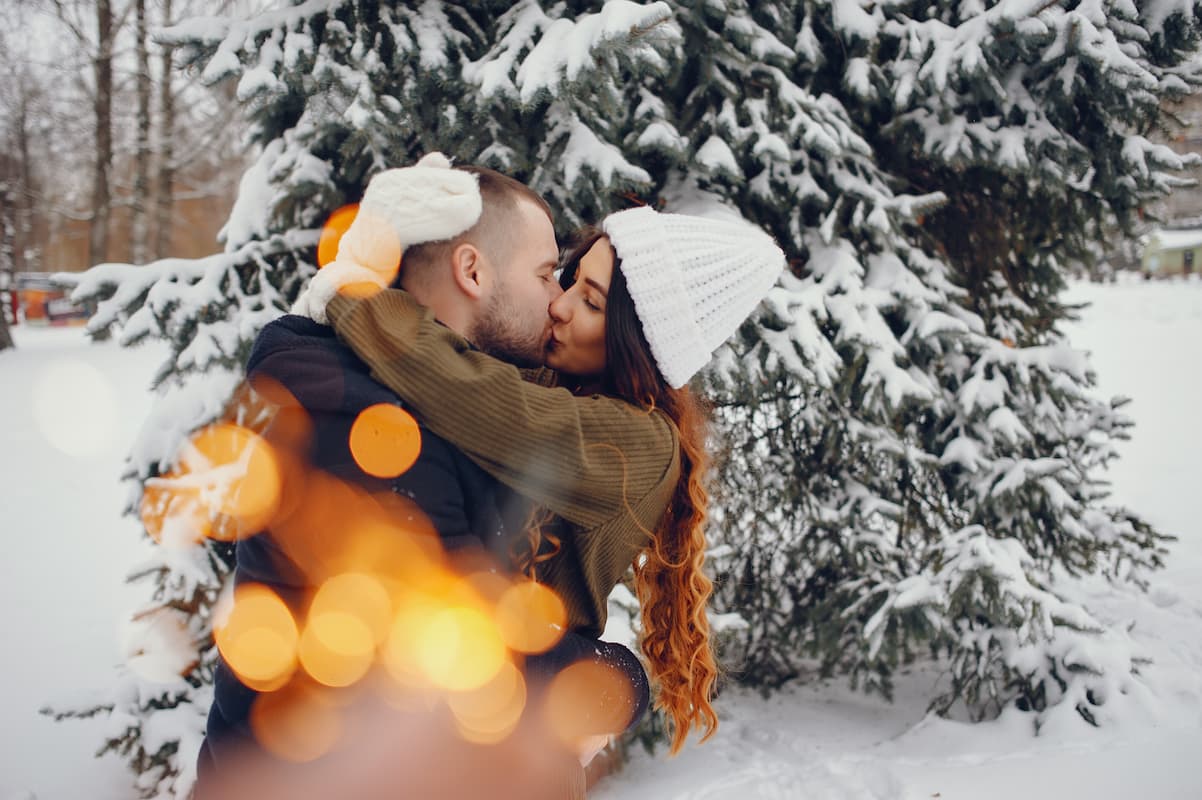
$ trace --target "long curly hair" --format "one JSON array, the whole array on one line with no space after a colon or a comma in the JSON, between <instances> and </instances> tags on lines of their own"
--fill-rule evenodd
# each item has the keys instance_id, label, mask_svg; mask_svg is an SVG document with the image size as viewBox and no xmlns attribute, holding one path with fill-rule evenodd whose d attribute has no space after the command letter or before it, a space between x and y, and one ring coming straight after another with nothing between
<instances>
[{"instance_id":1,"label":"long curly hair","mask_svg":"<svg viewBox=\"0 0 1202 800\"><path fill-rule=\"evenodd\" d=\"M655 707L665 711L671 723L671 754L678 753L693 728L704 730L703 742L717 730L718 720L710 702L719 671L711 643L706 608L713 584L703 571L706 543L704 532L709 496L702 482L710 464L705 447L709 416L707 407L689 388L671 388L655 364L621 269L621 261L614 251L615 266L607 294L605 340L607 365L602 383L602 392L646 410L658 409L671 420L678 432L681 472L667 509L652 532L652 543L634 561L635 590L640 601L642 625L641 648L648 662L650 677L656 689ZM582 230L562 261L561 283L566 289L574 281L580 258L605 234L595 227Z\"/></svg>"}]
</instances>

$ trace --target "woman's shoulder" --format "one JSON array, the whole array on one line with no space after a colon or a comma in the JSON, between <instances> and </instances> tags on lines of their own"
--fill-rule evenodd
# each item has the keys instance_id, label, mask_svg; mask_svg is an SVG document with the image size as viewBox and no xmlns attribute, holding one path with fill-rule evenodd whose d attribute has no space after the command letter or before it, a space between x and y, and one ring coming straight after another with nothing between
<instances>
[{"instance_id":1,"label":"woman's shoulder","mask_svg":"<svg viewBox=\"0 0 1202 800\"><path fill-rule=\"evenodd\" d=\"M667 412L657 407L642 407L624 399L602 394L593 394L588 398L591 402L604 405L613 410L616 423L624 429L640 435L657 434L656 438L665 446L677 446L679 438L679 432L675 423Z\"/></svg>"}]
</instances>

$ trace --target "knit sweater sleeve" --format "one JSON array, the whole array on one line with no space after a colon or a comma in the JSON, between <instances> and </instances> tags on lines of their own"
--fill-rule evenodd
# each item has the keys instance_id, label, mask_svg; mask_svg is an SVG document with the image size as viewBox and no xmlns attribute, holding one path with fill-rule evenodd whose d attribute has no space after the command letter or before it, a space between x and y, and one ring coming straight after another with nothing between
<instances>
[{"instance_id":1,"label":"knit sweater sleeve","mask_svg":"<svg viewBox=\"0 0 1202 800\"><path fill-rule=\"evenodd\" d=\"M571 522L591 529L629 510L667 478L678 446L675 429L662 413L641 410L623 401L601 396L580 398L563 388L550 388L525 381L517 368L474 349L462 337L436 321L432 313L400 290L385 290L365 299L336 296L326 310L337 334L371 367L373 377L401 396L429 428L455 445L493 476Z\"/></svg>"}]
</instances>

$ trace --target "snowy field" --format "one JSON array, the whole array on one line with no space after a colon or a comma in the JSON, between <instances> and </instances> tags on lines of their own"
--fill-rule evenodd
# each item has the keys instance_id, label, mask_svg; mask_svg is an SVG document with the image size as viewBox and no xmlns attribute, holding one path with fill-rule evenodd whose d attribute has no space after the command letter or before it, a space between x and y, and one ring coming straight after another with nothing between
<instances>
[{"instance_id":1,"label":"snowy field","mask_svg":"<svg viewBox=\"0 0 1202 800\"><path fill-rule=\"evenodd\" d=\"M1091 351L1101 394L1133 397L1127 412L1138 422L1132 441L1120 444L1124 457L1110 472L1117 498L1178 539L1150 594L1119 593L1099 582L1082 587L1079 599L1106 621L1133 625L1132 635L1154 662L1144 673L1156 697L1148 708L1112 728L1097 730L1082 724L1069 733L1032 738L1027 720L1017 713L978 725L926 717L922 709L940 675L926 667L900 676L894 704L850 692L841 681L805 685L767 699L730 693L719 704L723 724L716 738L673 759L638 755L619 775L607 779L591 794L597 800L648 798L811 798L815 800L997 800L1057 798L1192 800L1202 797L1202 515L1202 281L1153 284L1128 279L1115 286L1073 285L1068 299L1093 304L1070 330L1075 346ZM120 761L92 759L104 720L56 723L36 713L44 704L69 702L102 688L113 665L122 661L120 617L143 597L144 588L123 586L122 575L146 550L135 521L119 516L127 491L119 482L122 458L150 405L147 384L164 351L157 345L126 352L114 344L89 345L80 329L16 329L17 351L0 353L0 484L4 491L0 577L0 800L115 800L132 796Z\"/></svg>"}]
</instances>

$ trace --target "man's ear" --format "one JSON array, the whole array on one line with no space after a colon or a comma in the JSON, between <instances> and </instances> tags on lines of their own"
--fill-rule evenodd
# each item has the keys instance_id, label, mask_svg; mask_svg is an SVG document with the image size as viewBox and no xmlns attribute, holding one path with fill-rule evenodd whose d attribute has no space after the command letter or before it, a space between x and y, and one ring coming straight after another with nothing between
<instances>
[{"instance_id":1,"label":"man's ear","mask_svg":"<svg viewBox=\"0 0 1202 800\"><path fill-rule=\"evenodd\" d=\"M451 255L452 265L452 273L456 286L473 300L480 300L484 293L485 271L482 255L476 246L470 243L463 243L454 248Z\"/></svg>"}]
</instances>

